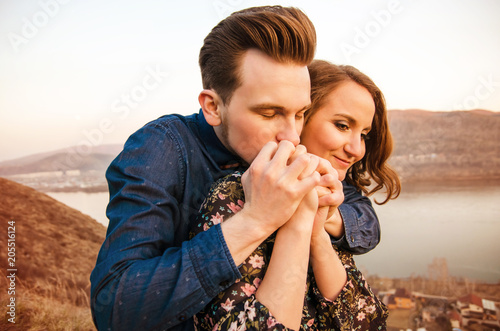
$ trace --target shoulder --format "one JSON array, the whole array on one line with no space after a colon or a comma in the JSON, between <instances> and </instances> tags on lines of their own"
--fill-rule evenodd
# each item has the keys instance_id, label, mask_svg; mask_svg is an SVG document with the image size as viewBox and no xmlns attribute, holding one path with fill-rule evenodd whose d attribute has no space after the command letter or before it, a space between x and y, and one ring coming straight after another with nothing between
<instances>
[{"instance_id":1,"label":"shoulder","mask_svg":"<svg viewBox=\"0 0 500 331\"><path fill-rule=\"evenodd\" d=\"M179 145L188 144L199 140L196 123L195 114L188 116L186 116L175 114L165 115L147 123L131 135L125 144L125 149L136 149L140 147L151 145L155 146L158 148L165 147L165 145Z\"/></svg>"}]
</instances>

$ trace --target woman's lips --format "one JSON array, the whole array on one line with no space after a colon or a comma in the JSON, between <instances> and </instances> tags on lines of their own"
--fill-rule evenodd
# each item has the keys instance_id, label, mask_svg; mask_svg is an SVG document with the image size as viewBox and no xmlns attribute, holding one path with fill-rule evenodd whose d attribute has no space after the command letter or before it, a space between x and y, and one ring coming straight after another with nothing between
<instances>
[{"instance_id":1,"label":"woman's lips","mask_svg":"<svg viewBox=\"0 0 500 331\"><path fill-rule=\"evenodd\" d=\"M338 164L346 168L350 167L351 163L351 162L345 160L338 157L334 156L335 159Z\"/></svg>"}]
</instances>

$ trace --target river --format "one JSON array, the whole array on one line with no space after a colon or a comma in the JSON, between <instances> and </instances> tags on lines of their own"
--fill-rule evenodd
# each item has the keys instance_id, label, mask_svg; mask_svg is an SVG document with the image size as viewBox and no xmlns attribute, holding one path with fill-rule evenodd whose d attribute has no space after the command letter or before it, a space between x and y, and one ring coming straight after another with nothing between
<instances>
[{"instance_id":1,"label":"river","mask_svg":"<svg viewBox=\"0 0 500 331\"><path fill-rule=\"evenodd\" d=\"M428 276L428 265L436 258L446 259L449 275L468 278L488 282L500 282L500 183L459 182L452 184L422 184L405 186L400 197L382 206L374 205L380 220L382 235L381 243L372 251L364 255L354 257L358 265L366 274L390 277ZM79 193L48 193L54 198L92 217L106 226L105 208L108 200L108 193Z\"/></svg>"}]
</instances>

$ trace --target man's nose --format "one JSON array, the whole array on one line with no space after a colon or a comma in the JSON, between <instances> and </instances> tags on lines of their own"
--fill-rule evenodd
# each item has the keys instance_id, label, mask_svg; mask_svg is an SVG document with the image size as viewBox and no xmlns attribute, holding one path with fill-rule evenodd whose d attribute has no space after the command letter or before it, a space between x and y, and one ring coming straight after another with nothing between
<instances>
[{"instance_id":1,"label":"man's nose","mask_svg":"<svg viewBox=\"0 0 500 331\"><path fill-rule=\"evenodd\" d=\"M288 120L283 123L278 132L276 138L279 143L282 140L287 140L291 142L296 146L300 143L300 131L301 127L298 126L302 124L297 122L294 117L294 119L292 120Z\"/></svg>"}]
</instances>

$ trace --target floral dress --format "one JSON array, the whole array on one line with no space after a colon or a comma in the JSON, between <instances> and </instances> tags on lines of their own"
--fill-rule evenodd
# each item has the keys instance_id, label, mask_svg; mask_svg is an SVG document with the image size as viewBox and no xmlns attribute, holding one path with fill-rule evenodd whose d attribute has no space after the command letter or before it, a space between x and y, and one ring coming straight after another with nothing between
<instances>
[{"instance_id":1,"label":"floral dress","mask_svg":"<svg viewBox=\"0 0 500 331\"><path fill-rule=\"evenodd\" d=\"M315 281L311 268L308 273L302 318L300 330L386 330L387 308L373 293L363 276L355 264L351 254L333 246L340 258L346 270L347 276L347 283L337 298L332 302L321 295ZM239 268L242 277L224 291L220 293L200 312L194 316L195 330L231 330L290 330L274 318L270 311L256 299L255 294L267 269L273 248L276 232L261 244L247 259ZM191 237L209 228L226 220L243 208L244 202L244 194L241 182L241 173L235 173L219 179L212 187L208 196L201 206L199 215L195 223L190 224ZM283 277L286 279L286 270Z\"/></svg>"}]
</instances>

